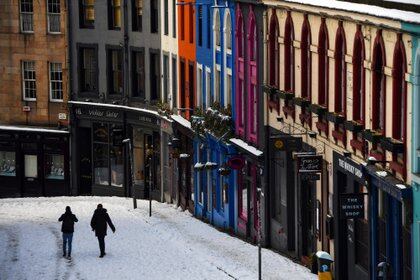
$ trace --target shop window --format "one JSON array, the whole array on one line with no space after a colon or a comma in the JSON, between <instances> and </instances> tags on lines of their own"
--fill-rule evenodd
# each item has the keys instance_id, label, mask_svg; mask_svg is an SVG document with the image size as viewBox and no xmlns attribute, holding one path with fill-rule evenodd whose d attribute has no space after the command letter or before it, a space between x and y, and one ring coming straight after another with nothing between
<instances>
[{"instance_id":1,"label":"shop window","mask_svg":"<svg viewBox=\"0 0 420 280\"><path fill-rule=\"evenodd\" d=\"M92 28L94 27L95 15L95 7L94 9L95 0L79 0L79 22L80 28Z\"/></svg>"},{"instance_id":2,"label":"shop window","mask_svg":"<svg viewBox=\"0 0 420 280\"><path fill-rule=\"evenodd\" d=\"M145 61L144 52L143 50L139 50L137 51L133 51L132 54L132 69L131 73L132 77L132 97L136 97L138 98L145 99Z\"/></svg>"},{"instance_id":3,"label":"shop window","mask_svg":"<svg viewBox=\"0 0 420 280\"><path fill-rule=\"evenodd\" d=\"M113 95L121 95L123 92L123 84L122 55L122 49L107 49L107 66L108 94Z\"/></svg>"},{"instance_id":4,"label":"shop window","mask_svg":"<svg viewBox=\"0 0 420 280\"><path fill-rule=\"evenodd\" d=\"M363 186L356 182L354 184L354 193L361 193L365 194L364 197L364 219L354 219L354 223L355 241L355 263L361 267L366 271L370 270L369 269L369 225L368 220L369 216L369 205L368 200L369 202L368 190L366 186Z\"/></svg>"},{"instance_id":5,"label":"shop window","mask_svg":"<svg viewBox=\"0 0 420 280\"><path fill-rule=\"evenodd\" d=\"M149 55L150 61L149 77L150 87L150 101L155 102L159 101L160 95L160 57L158 52L154 51L150 51Z\"/></svg>"},{"instance_id":6,"label":"shop window","mask_svg":"<svg viewBox=\"0 0 420 280\"><path fill-rule=\"evenodd\" d=\"M21 0L20 3L20 24L21 32L26 33L33 33L34 29L34 19L33 17L34 13L33 0Z\"/></svg>"},{"instance_id":7,"label":"shop window","mask_svg":"<svg viewBox=\"0 0 420 280\"><path fill-rule=\"evenodd\" d=\"M158 1L156 0L152 0L150 1L151 3L150 11L151 15L150 17L151 23L150 21L151 27L151 33L158 33L158 24L159 20L158 7Z\"/></svg>"},{"instance_id":8,"label":"shop window","mask_svg":"<svg viewBox=\"0 0 420 280\"><path fill-rule=\"evenodd\" d=\"M16 176L16 167L15 156L15 152L7 151L0 151L0 176Z\"/></svg>"},{"instance_id":9,"label":"shop window","mask_svg":"<svg viewBox=\"0 0 420 280\"><path fill-rule=\"evenodd\" d=\"M38 178L38 161L37 163L38 158L37 155L30 155L26 154L25 156L24 154L24 174L25 178L32 178L30 179Z\"/></svg>"},{"instance_id":10,"label":"shop window","mask_svg":"<svg viewBox=\"0 0 420 280\"><path fill-rule=\"evenodd\" d=\"M111 146L110 149L110 156L111 178L111 185L117 187L121 187L123 186L124 174L123 151L123 147L121 146Z\"/></svg>"},{"instance_id":11,"label":"shop window","mask_svg":"<svg viewBox=\"0 0 420 280\"><path fill-rule=\"evenodd\" d=\"M62 64L60 63L50 63L49 66L50 70L49 77L50 101L63 101L63 85L62 68Z\"/></svg>"},{"instance_id":12,"label":"shop window","mask_svg":"<svg viewBox=\"0 0 420 280\"><path fill-rule=\"evenodd\" d=\"M270 20L269 35L269 62L268 60L269 66L269 84L278 88L279 84L279 46L278 39L279 35L278 20L274 9Z\"/></svg>"},{"instance_id":13,"label":"shop window","mask_svg":"<svg viewBox=\"0 0 420 280\"><path fill-rule=\"evenodd\" d=\"M97 84L97 74L98 76L97 67L97 47L78 47L79 65L79 86L80 94L96 94L98 89Z\"/></svg>"},{"instance_id":14,"label":"shop window","mask_svg":"<svg viewBox=\"0 0 420 280\"><path fill-rule=\"evenodd\" d=\"M64 180L65 176L64 165L64 155L56 154L46 154L45 157L45 178L47 179Z\"/></svg>"},{"instance_id":15,"label":"shop window","mask_svg":"<svg viewBox=\"0 0 420 280\"><path fill-rule=\"evenodd\" d=\"M142 25L143 5L143 0L132 0L132 31L137 31L141 32L142 30Z\"/></svg>"},{"instance_id":16,"label":"shop window","mask_svg":"<svg viewBox=\"0 0 420 280\"><path fill-rule=\"evenodd\" d=\"M134 173L134 182L137 186L144 183L145 176L144 171L144 136L141 128L133 128L133 151Z\"/></svg>"},{"instance_id":17,"label":"shop window","mask_svg":"<svg viewBox=\"0 0 420 280\"><path fill-rule=\"evenodd\" d=\"M121 0L108 0L108 29L111 30L119 30L121 27Z\"/></svg>"},{"instance_id":18,"label":"shop window","mask_svg":"<svg viewBox=\"0 0 420 280\"><path fill-rule=\"evenodd\" d=\"M244 179L242 175L240 175L240 177L238 181L239 187L238 189L239 191L238 197L239 203L238 202L239 208L239 215L241 218L246 220L248 215L248 181Z\"/></svg>"},{"instance_id":19,"label":"shop window","mask_svg":"<svg viewBox=\"0 0 420 280\"><path fill-rule=\"evenodd\" d=\"M385 51L381 32L379 29L374 43L372 65L373 76L372 79L372 104L376 104L372 108L372 128L385 135L385 122L386 114L385 110L386 94L386 80L384 71L385 61Z\"/></svg>"},{"instance_id":20,"label":"shop window","mask_svg":"<svg viewBox=\"0 0 420 280\"><path fill-rule=\"evenodd\" d=\"M35 62L33 61L23 61L22 64L22 68L23 88L23 92L24 96L23 99L27 101L35 101L36 99L36 81Z\"/></svg>"},{"instance_id":21,"label":"shop window","mask_svg":"<svg viewBox=\"0 0 420 280\"><path fill-rule=\"evenodd\" d=\"M60 6L60 0L48 0L47 7L48 30L49 33L60 33L60 11L61 13Z\"/></svg>"},{"instance_id":22,"label":"shop window","mask_svg":"<svg viewBox=\"0 0 420 280\"><path fill-rule=\"evenodd\" d=\"M102 123L93 123L93 163L94 175L95 181L94 179L95 184L102 185L109 185L109 153L108 149L109 143L109 135L108 124Z\"/></svg>"}]
</instances>

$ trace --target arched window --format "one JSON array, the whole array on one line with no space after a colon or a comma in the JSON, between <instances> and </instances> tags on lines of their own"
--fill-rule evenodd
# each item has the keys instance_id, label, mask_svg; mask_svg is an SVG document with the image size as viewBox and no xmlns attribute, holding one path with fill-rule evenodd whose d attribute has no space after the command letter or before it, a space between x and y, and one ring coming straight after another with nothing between
<instances>
[{"instance_id":1,"label":"arched window","mask_svg":"<svg viewBox=\"0 0 420 280\"><path fill-rule=\"evenodd\" d=\"M225 35L224 42L227 50L231 52L232 50L232 32L231 15L228 8L227 10L226 8L225 19L225 23L224 27Z\"/></svg>"},{"instance_id":2,"label":"arched window","mask_svg":"<svg viewBox=\"0 0 420 280\"><path fill-rule=\"evenodd\" d=\"M352 68L353 66L353 79L352 77L353 85L353 105L352 120L360 124L364 129L365 125L365 74L364 61L365 57L364 46L364 38L361 29L361 25L358 25L356 33L354 38L353 51ZM359 150L364 156L365 152L365 146L364 141L360 132L354 131L352 140L350 140L350 145L355 149Z\"/></svg>"},{"instance_id":3,"label":"arched window","mask_svg":"<svg viewBox=\"0 0 420 280\"><path fill-rule=\"evenodd\" d=\"M257 136L258 114L258 108L257 85L257 31L255 15L251 5L250 10L248 17L248 32L247 36L248 40L247 52L248 56L247 58L248 60L246 64L248 68L248 107L249 111L248 126L248 139L250 142L257 143Z\"/></svg>"},{"instance_id":4,"label":"arched window","mask_svg":"<svg viewBox=\"0 0 420 280\"><path fill-rule=\"evenodd\" d=\"M232 32L231 27L231 15L229 9L225 9L224 22L224 53L223 51L224 56L223 60L224 76L224 106L227 107L231 105L232 95L232 67L227 58L230 57L232 52L232 44L231 40L232 36L231 37Z\"/></svg>"},{"instance_id":5,"label":"arched window","mask_svg":"<svg viewBox=\"0 0 420 280\"><path fill-rule=\"evenodd\" d=\"M323 106L328 107L328 51L327 53L328 47L328 33L324 17L321 24L319 33L318 46L318 73L319 77L318 84L318 103Z\"/></svg>"},{"instance_id":6,"label":"arched window","mask_svg":"<svg viewBox=\"0 0 420 280\"><path fill-rule=\"evenodd\" d=\"M344 28L343 30L342 22L339 22L339 26L337 30L335 46L335 97L335 112L336 112L344 116L346 115L346 67L345 56L346 52L345 39Z\"/></svg>"},{"instance_id":7,"label":"arched window","mask_svg":"<svg viewBox=\"0 0 420 280\"><path fill-rule=\"evenodd\" d=\"M285 90L289 92L294 92L294 58L293 39L294 35L292 18L289 10L288 13L285 25L284 46L284 63Z\"/></svg>"},{"instance_id":8,"label":"arched window","mask_svg":"<svg viewBox=\"0 0 420 280\"><path fill-rule=\"evenodd\" d=\"M392 121L393 119L392 128L392 138L403 142L403 151L399 153L393 153L393 159L394 163L390 164L391 168L398 172L405 178L406 174L406 138L407 122L406 124L407 104L407 84L405 80L406 64L405 49L401 38L401 34L398 34L398 39L395 46L393 58L393 102Z\"/></svg>"},{"instance_id":9,"label":"arched window","mask_svg":"<svg viewBox=\"0 0 420 280\"><path fill-rule=\"evenodd\" d=\"M384 66L386 65L385 58L385 51L382 36L382 32L380 29L377 33L373 49L372 69L373 73L372 80L372 104L375 104L372 107L372 128L377 131L384 135L385 135L385 112L386 92Z\"/></svg>"},{"instance_id":10,"label":"arched window","mask_svg":"<svg viewBox=\"0 0 420 280\"><path fill-rule=\"evenodd\" d=\"M356 34L354 39L353 54L353 91L353 120L358 122L363 125L365 120L365 76L364 61L365 57L364 50L364 40L360 25L358 25Z\"/></svg>"},{"instance_id":11,"label":"arched window","mask_svg":"<svg viewBox=\"0 0 420 280\"><path fill-rule=\"evenodd\" d=\"M245 62L245 58L244 54L245 50L244 41L245 41L244 30L244 25L243 16L241 10L237 4L236 15L236 27L235 31L236 41L236 65L235 69L236 73L236 100L237 98L236 107L236 128L238 136L244 136L245 114L246 110L245 101Z\"/></svg>"},{"instance_id":12,"label":"arched window","mask_svg":"<svg viewBox=\"0 0 420 280\"><path fill-rule=\"evenodd\" d=\"M220 48L221 44L220 35L220 18L219 11L218 9L214 9L214 24L213 28L214 42L216 47Z\"/></svg>"},{"instance_id":13,"label":"arched window","mask_svg":"<svg viewBox=\"0 0 420 280\"><path fill-rule=\"evenodd\" d=\"M311 39L310 27L307 13L304 16L304 21L302 26L301 37L301 44L300 42L301 50L301 96L302 98L311 102L312 99L311 94L311 53L310 49ZM306 123L310 126L312 125L311 116L310 112L308 111L306 107L302 107L302 114L300 118L302 123Z\"/></svg>"},{"instance_id":14,"label":"arched window","mask_svg":"<svg viewBox=\"0 0 420 280\"><path fill-rule=\"evenodd\" d=\"M310 49L311 39L310 28L307 13L302 26L301 39L301 80L302 78L301 85L301 97L311 101L311 54Z\"/></svg>"},{"instance_id":15,"label":"arched window","mask_svg":"<svg viewBox=\"0 0 420 280\"><path fill-rule=\"evenodd\" d=\"M279 87L279 45L278 41L279 33L279 28L278 21L275 10L273 8L273 12L270 20L269 33L269 61L268 59L269 67L269 84L277 88Z\"/></svg>"}]
</instances>

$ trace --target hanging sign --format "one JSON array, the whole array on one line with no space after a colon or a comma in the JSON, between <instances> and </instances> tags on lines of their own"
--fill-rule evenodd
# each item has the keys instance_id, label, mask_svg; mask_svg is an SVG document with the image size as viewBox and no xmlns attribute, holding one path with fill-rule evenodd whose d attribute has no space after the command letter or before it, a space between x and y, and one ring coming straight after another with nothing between
<instances>
[{"instance_id":1,"label":"hanging sign","mask_svg":"<svg viewBox=\"0 0 420 280\"><path fill-rule=\"evenodd\" d=\"M341 219L345 219L364 218L364 195L366 194L341 194L340 197L340 217Z\"/></svg>"},{"instance_id":2,"label":"hanging sign","mask_svg":"<svg viewBox=\"0 0 420 280\"><path fill-rule=\"evenodd\" d=\"M317 173L321 172L322 168L322 156L318 155L303 155L301 156L297 156L297 165L298 173Z\"/></svg>"},{"instance_id":3,"label":"hanging sign","mask_svg":"<svg viewBox=\"0 0 420 280\"><path fill-rule=\"evenodd\" d=\"M245 162L243 158L238 156L234 157L233 157L228 160L227 165L231 168L235 170L239 170L243 168L245 164Z\"/></svg>"}]
</instances>

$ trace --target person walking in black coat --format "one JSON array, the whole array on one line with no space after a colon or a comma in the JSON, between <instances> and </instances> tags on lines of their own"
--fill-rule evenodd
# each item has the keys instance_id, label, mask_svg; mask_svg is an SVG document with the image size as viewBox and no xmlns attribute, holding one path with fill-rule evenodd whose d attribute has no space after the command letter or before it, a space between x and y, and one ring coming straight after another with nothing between
<instances>
[{"instance_id":1,"label":"person walking in black coat","mask_svg":"<svg viewBox=\"0 0 420 280\"><path fill-rule=\"evenodd\" d=\"M68 253L67 257L70 258L71 256L72 245L72 241L74 230L74 223L78 221L77 217L71 212L71 210L70 206L66 206L65 211L58 220L58 221L62 222L62 228L61 230L63 234L63 257L67 256L66 255L66 248L68 245Z\"/></svg>"},{"instance_id":2,"label":"person walking in black coat","mask_svg":"<svg viewBox=\"0 0 420 280\"><path fill-rule=\"evenodd\" d=\"M105 208L103 208L102 204L98 204L97 208L94 212L91 222L92 231L95 231L95 234L98 239L100 251L100 256L98 257L102 258L106 255L105 250L105 237L107 234L107 223L110 227L111 229L115 234L115 228Z\"/></svg>"}]
</instances>

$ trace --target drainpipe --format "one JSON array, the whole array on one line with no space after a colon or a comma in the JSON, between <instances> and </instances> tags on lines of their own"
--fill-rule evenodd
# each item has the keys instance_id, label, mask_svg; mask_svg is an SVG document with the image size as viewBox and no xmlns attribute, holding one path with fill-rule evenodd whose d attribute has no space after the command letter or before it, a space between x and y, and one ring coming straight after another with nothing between
<instances>
[{"instance_id":1,"label":"drainpipe","mask_svg":"<svg viewBox=\"0 0 420 280\"><path fill-rule=\"evenodd\" d=\"M123 73L124 81L124 102L123 100L124 105L128 105L129 95L129 67L128 63L129 51L129 40L128 19L128 6L127 4L128 0L124 0L123 14L124 22L124 75Z\"/></svg>"},{"instance_id":2,"label":"drainpipe","mask_svg":"<svg viewBox=\"0 0 420 280\"><path fill-rule=\"evenodd\" d=\"M67 34L68 46L67 50L68 52L67 75L68 83L67 100L72 100L73 96L72 92L73 88L72 84L73 82L73 76L71 72L72 70L71 64L73 61L73 56L72 52L73 48L72 21L73 16L72 13L71 4L71 0L67 0L66 5L67 3ZM68 106L67 107L68 111L67 111L70 129L68 144L69 150L68 149L69 157L69 174L73 174L72 170L73 162L72 151L73 139L73 135L71 127L72 126L70 117L71 113ZM70 195L75 195L74 190L74 182L73 175L69 175L69 182L70 188L69 186Z\"/></svg>"},{"instance_id":3,"label":"drainpipe","mask_svg":"<svg viewBox=\"0 0 420 280\"><path fill-rule=\"evenodd\" d=\"M122 101L123 105L128 106L129 87L129 83L128 58L129 39L128 32L128 8L127 4L128 0L123 0L123 27L124 25L123 34L123 48L124 56L123 79L124 83L123 88L123 96ZM128 170L132 168L131 162L129 161L130 157L131 149L124 149L124 171L125 177L124 181L125 187L125 195L128 197L132 195L135 202L134 178L133 176L129 177L130 172L129 174ZM130 138L128 133L126 117L126 113L124 111L123 116L123 125L124 139ZM130 185L130 177L132 181ZM136 209L136 205L132 204L134 205Z\"/></svg>"}]
</instances>

